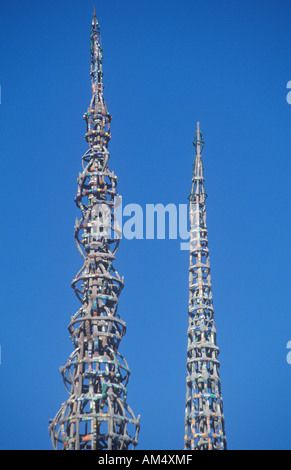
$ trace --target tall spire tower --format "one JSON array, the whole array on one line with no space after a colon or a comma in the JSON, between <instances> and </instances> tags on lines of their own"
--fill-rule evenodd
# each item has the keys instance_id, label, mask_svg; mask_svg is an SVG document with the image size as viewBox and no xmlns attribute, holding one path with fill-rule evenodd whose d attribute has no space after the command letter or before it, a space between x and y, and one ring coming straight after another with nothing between
<instances>
[{"instance_id":1,"label":"tall spire tower","mask_svg":"<svg viewBox=\"0 0 291 470\"><path fill-rule=\"evenodd\" d=\"M194 142L196 156L193 168L192 188L189 198L190 233L189 299L189 319L187 357L186 402L185 431L185 450L226 450L226 440L224 427L223 404L222 399L218 356L219 350L216 344L216 334L212 296L212 291L208 242L206 220L206 197L204 186L203 165L201 155L204 144L203 138L198 122Z\"/></svg>"},{"instance_id":2,"label":"tall spire tower","mask_svg":"<svg viewBox=\"0 0 291 470\"><path fill-rule=\"evenodd\" d=\"M130 373L127 363L118 351L121 340L126 331L126 324L117 313L118 299L124 284L123 280L113 266L120 237L120 232L114 220L117 203L117 177L108 167L109 153L107 148L110 138L110 128L111 116L108 112L103 95L102 49L99 24L94 10L91 32L91 74L92 98L88 109L84 116L88 128L85 137L89 147L82 159L83 170L77 179L78 190L75 202L81 213L80 220L76 219L75 228L75 237L78 249L83 259L83 265L72 282L72 286L81 304L80 308L71 319L68 329L72 341L75 348L64 367L60 368L69 397L50 424L49 429L54 449L73 450L121 450L134 449L137 444L140 416L136 419L133 412L127 403L127 385Z\"/></svg>"}]
</instances>

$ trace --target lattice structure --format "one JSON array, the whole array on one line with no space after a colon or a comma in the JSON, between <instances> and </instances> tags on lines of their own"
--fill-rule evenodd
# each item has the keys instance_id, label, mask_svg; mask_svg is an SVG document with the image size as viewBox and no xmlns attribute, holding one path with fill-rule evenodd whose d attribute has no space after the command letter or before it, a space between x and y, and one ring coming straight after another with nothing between
<instances>
[{"instance_id":1,"label":"lattice structure","mask_svg":"<svg viewBox=\"0 0 291 470\"><path fill-rule=\"evenodd\" d=\"M189 319L187 357L186 402L185 431L185 450L211 450L226 449L226 441L224 425L223 404L221 393L221 385L219 369L220 365L218 359L219 349L216 344L216 334L212 296L212 291L208 242L206 220L206 196L204 188L203 166L201 157L201 153L204 145L203 137L198 124L193 144L197 152L193 169L192 189L189 198L190 232L190 257L189 280Z\"/></svg>"},{"instance_id":2,"label":"lattice structure","mask_svg":"<svg viewBox=\"0 0 291 470\"><path fill-rule=\"evenodd\" d=\"M60 368L69 397L50 424L49 429L54 449L75 450L119 450L134 449L137 444L140 417L136 417L126 401L127 395L127 385L130 373L127 363L118 351L120 342L126 331L126 325L117 312L119 294L125 284L113 265L120 238L120 233L114 219L116 208L117 186L117 177L108 167L109 153L107 149L110 138L110 126L111 116L108 112L103 96L102 50L99 25L94 11L91 33L91 71L92 99L89 108L84 116L87 126L86 138L89 148L82 158L83 171L78 178L78 191L75 201L81 212L81 220L76 219L75 230L75 237L78 249L84 260L84 264L71 283L82 306L71 319L68 329L75 348L64 367Z\"/></svg>"}]
</instances>

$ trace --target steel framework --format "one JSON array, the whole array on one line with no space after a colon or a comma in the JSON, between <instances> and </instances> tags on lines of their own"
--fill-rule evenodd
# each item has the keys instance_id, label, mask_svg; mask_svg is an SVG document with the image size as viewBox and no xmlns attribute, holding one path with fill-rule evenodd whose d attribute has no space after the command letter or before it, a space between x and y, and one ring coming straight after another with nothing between
<instances>
[{"instance_id":1,"label":"steel framework","mask_svg":"<svg viewBox=\"0 0 291 470\"><path fill-rule=\"evenodd\" d=\"M219 349L216 343L216 334L212 296L212 290L206 218L206 197L204 186L203 165L201 155L204 144L203 137L198 123L193 144L195 148L196 154L193 170L192 188L189 198L190 238L189 296L189 318L187 358L186 399L185 426L185 450L226 450L226 443L220 375L219 369L220 365L218 359Z\"/></svg>"},{"instance_id":2,"label":"steel framework","mask_svg":"<svg viewBox=\"0 0 291 470\"><path fill-rule=\"evenodd\" d=\"M70 336L75 348L64 367L60 368L69 397L48 426L54 449L73 450L119 450L134 449L137 444L140 416L136 417L126 401L127 395L127 385L130 373L127 363L118 351L120 342L126 331L126 324L117 313L118 299L124 283L113 265L120 238L120 232L115 220L117 189L117 177L108 167L109 152L107 148L110 138L110 128L111 116L108 112L103 95L102 49L99 24L94 10L91 32L91 74L92 96L90 106L84 116L87 127L85 138L90 147L82 158L83 171L78 176L78 190L75 201L82 214L80 220L76 219L75 228L75 237L78 249L84 261L83 265L72 282L72 286L82 306L71 319L68 327Z\"/></svg>"}]
</instances>

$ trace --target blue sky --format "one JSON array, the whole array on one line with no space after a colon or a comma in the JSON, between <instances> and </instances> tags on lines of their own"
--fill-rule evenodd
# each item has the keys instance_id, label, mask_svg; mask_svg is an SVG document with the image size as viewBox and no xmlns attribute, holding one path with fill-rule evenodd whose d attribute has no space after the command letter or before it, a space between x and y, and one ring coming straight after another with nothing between
<instances>
[{"instance_id":1,"label":"blue sky","mask_svg":"<svg viewBox=\"0 0 291 470\"><path fill-rule=\"evenodd\" d=\"M229 449L290 449L290 414L291 365L287 363L287 343L291 338L290 263L291 142L290 138L291 108L286 99L286 84L291 79L290 54L291 44L290 25L291 5L289 1L239 1L165 0L111 2L96 2L96 11L101 27L104 56L105 99L113 117L110 166L118 176L118 188L125 204L185 204L190 191L194 149L192 145L196 122L200 122L205 141L203 155L207 195L207 219L215 312L227 438ZM80 306L69 284L82 264L73 237L74 218L79 215L74 203L82 156L86 150L84 113L90 101L90 57L89 38L93 1L64 0L47 2L32 0L8 2L0 0L0 74L1 96L0 114L1 192L1 286L0 449L51 449L47 423L56 413L67 396L59 370L73 349L67 330L70 318ZM119 312L128 325L119 351L127 358L132 373L128 387L128 402L136 414L142 414L139 449L183 449L186 365L188 282L188 252L180 250L180 240L123 240L120 245L116 267L125 278L125 287L120 298Z\"/></svg>"}]
</instances>

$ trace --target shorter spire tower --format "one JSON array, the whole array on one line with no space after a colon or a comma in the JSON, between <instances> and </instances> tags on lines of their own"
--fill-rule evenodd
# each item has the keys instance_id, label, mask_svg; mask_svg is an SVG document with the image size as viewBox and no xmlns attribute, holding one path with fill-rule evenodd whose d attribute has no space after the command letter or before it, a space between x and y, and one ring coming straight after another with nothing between
<instances>
[{"instance_id":1,"label":"shorter spire tower","mask_svg":"<svg viewBox=\"0 0 291 470\"><path fill-rule=\"evenodd\" d=\"M193 166L193 173L191 193L189 197L190 237L189 297L189 318L187 358L186 399L185 426L185 450L211 450L226 449L226 440L224 426L224 420L218 357L219 349L216 344L216 334L212 296L212 290L206 218L206 195L204 187L204 181L202 157L204 142L199 123L197 123L197 128L193 144L196 152L195 160Z\"/></svg>"}]
</instances>

